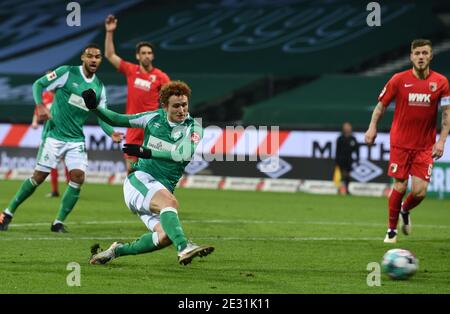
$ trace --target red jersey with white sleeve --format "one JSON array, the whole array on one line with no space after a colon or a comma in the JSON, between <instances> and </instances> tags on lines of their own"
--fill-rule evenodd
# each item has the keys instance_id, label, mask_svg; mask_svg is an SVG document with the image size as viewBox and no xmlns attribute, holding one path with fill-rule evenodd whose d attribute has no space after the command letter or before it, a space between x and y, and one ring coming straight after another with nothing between
<instances>
[{"instance_id":1,"label":"red jersey with white sleeve","mask_svg":"<svg viewBox=\"0 0 450 314\"><path fill-rule=\"evenodd\" d=\"M450 93L448 79L444 76L431 70L426 78L422 80L414 76L412 69L394 74L385 86L379 96L378 100L386 107L395 99L395 110L390 135L390 145L393 147L418 150L431 149L435 143L436 139L436 129L438 106L443 106L450 105Z\"/></svg>"},{"instance_id":2,"label":"red jersey with white sleeve","mask_svg":"<svg viewBox=\"0 0 450 314\"><path fill-rule=\"evenodd\" d=\"M120 60L120 65L118 70L124 74L127 79L128 93L127 98L126 113L129 114L141 113L141 112L157 110L159 106L159 92L162 86L170 81L169 76L158 68L153 68L149 73L141 71L141 70L139 65Z\"/></svg>"}]
</instances>

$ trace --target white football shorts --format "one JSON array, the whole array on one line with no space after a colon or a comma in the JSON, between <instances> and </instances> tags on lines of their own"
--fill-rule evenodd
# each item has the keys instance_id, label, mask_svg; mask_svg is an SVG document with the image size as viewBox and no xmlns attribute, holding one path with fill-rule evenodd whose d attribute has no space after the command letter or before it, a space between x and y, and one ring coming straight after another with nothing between
<instances>
[{"instance_id":1,"label":"white football shorts","mask_svg":"<svg viewBox=\"0 0 450 314\"><path fill-rule=\"evenodd\" d=\"M36 170L44 172L50 172L50 170L56 168L63 157L65 164L69 171L75 169L79 169L85 172L88 164L88 160L85 143L83 142L67 142L48 137L41 143L37 157L37 163L35 169Z\"/></svg>"},{"instance_id":2,"label":"white football shorts","mask_svg":"<svg viewBox=\"0 0 450 314\"><path fill-rule=\"evenodd\" d=\"M124 199L127 206L132 212L140 216L141 219L149 230L153 232L155 225L160 222L160 215L150 212L150 202L156 192L167 188L149 174L142 171L135 171L126 178L123 185Z\"/></svg>"}]
</instances>

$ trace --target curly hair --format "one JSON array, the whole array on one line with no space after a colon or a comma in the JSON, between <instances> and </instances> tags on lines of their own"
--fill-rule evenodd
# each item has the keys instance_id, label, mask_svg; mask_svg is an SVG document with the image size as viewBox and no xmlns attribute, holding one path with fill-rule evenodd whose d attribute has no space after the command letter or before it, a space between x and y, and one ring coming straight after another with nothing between
<instances>
[{"instance_id":1,"label":"curly hair","mask_svg":"<svg viewBox=\"0 0 450 314\"><path fill-rule=\"evenodd\" d=\"M191 90L188 85L184 82L180 81L172 81L162 86L162 87L159 94L160 103L163 104L168 104L169 98L174 95L178 96L182 96L184 95L188 97L188 100L191 96Z\"/></svg>"}]
</instances>

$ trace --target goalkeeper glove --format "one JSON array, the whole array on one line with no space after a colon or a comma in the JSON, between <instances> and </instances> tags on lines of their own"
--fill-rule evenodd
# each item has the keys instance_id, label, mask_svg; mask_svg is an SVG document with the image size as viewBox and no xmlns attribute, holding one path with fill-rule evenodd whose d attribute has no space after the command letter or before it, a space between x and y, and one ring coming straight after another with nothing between
<instances>
[{"instance_id":1,"label":"goalkeeper glove","mask_svg":"<svg viewBox=\"0 0 450 314\"><path fill-rule=\"evenodd\" d=\"M82 92L82 97L87 108L91 110L94 109L96 109L97 105L96 93L95 92L93 89L87 89Z\"/></svg>"},{"instance_id":2,"label":"goalkeeper glove","mask_svg":"<svg viewBox=\"0 0 450 314\"><path fill-rule=\"evenodd\" d=\"M131 156L134 156L145 159L149 159L152 158L152 153L151 149L146 148L136 144L124 144L124 146L122 149L123 152Z\"/></svg>"}]
</instances>

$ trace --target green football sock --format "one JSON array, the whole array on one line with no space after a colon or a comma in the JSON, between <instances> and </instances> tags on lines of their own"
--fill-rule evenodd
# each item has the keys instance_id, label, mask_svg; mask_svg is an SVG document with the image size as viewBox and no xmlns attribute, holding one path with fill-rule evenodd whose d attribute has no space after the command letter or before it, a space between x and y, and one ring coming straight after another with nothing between
<instances>
[{"instance_id":1,"label":"green football sock","mask_svg":"<svg viewBox=\"0 0 450 314\"><path fill-rule=\"evenodd\" d=\"M167 207L162 209L160 215L160 219L161 225L164 231L175 246L178 252L184 249L187 245L187 239L184 233L180 223L176 209L171 207Z\"/></svg>"},{"instance_id":2,"label":"green football sock","mask_svg":"<svg viewBox=\"0 0 450 314\"><path fill-rule=\"evenodd\" d=\"M32 178L27 178L23 183L13 198L8 205L7 209L8 209L10 213L14 214L19 205L24 201L30 196L32 195L38 185Z\"/></svg>"},{"instance_id":3,"label":"green football sock","mask_svg":"<svg viewBox=\"0 0 450 314\"><path fill-rule=\"evenodd\" d=\"M136 240L130 243L126 243L120 246L115 249L115 254L117 257L120 256L133 255L147 253L154 251L158 249L158 235L155 231L153 234L149 232L144 234Z\"/></svg>"},{"instance_id":4,"label":"green football sock","mask_svg":"<svg viewBox=\"0 0 450 314\"><path fill-rule=\"evenodd\" d=\"M56 219L57 220L63 223L72 210L77 202L79 198L80 192L80 185L71 181L70 181L66 189L62 199L61 201L61 205L58 212Z\"/></svg>"}]
</instances>

